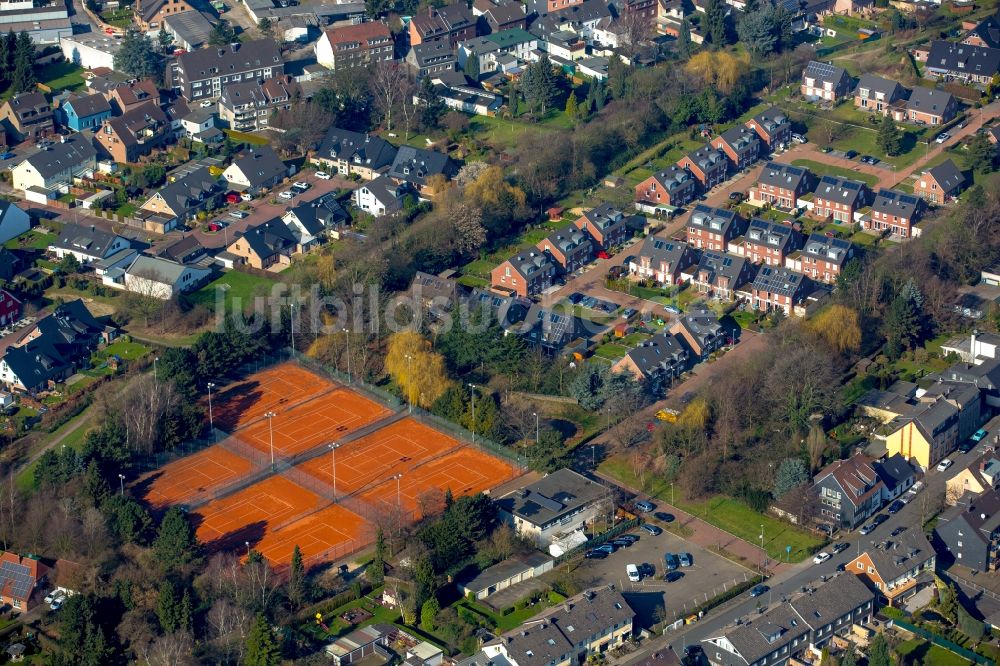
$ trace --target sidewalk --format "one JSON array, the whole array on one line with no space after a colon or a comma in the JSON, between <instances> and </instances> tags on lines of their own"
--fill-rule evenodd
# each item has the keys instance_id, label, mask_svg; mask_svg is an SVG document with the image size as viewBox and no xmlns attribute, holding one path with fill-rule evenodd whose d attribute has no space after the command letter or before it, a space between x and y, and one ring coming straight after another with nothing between
<instances>
[{"instance_id":1,"label":"sidewalk","mask_svg":"<svg viewBox=\"0 0 1000 666\"><path fill-rule=\"evenodd\" d=\"M674 514L678 523L692 531L691 535L683 538L703 548L710 548L718 552L720 548L743 560L741 565L754 572L763 561L765 569L775 576L794 570L795 565L781 562L768 558L766 552L759 547L663 501L658 498L659 508ZM603 480L626 489L640 496L645 496L642 492L624 485L619 481L596 470L593 472Z\"/></svg>"}]
</instances>

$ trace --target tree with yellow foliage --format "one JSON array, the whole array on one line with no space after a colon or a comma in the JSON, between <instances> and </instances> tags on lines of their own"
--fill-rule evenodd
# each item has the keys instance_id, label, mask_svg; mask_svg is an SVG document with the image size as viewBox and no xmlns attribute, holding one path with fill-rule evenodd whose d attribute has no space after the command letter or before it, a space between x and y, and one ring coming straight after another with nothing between
<instances>
[{"instance_id":1,"label":"tree with yellow foliage","mask_svg":"<svg viewBox=\"0 0 1000 666\"><path fill-rule=\"evenodd\" d=\"M443 356L431 350L430 342L416 331L401 331L389 337L385 363L385 369L401 389L407 402L426 408L430 407L453 383L447 375Z\"/></svg>"},{"instance_id":2,"label":"tree with yellow foliage","mask_svg":"<svg viewBox=\"0 0 1000 666\"><path fill-rule=\"evenodd\" d=\"M700 78L709 86L715 87L724 94L728 94L735 86L749 71L749 56L745 53L736 55L723 51L703 51L690 58L685 67L689 73Z\"/></svg>"},{"instance_id":3,"label":"tree with yellow foliage","mask_svg":"<svg viewBox=\"0 0 1000 666\"><path fill-rule=\"evenodd\" d=\"M820 312L810 323L810 328L819 336L839 352L856 351L860 348L862 335L857 311L845 305L834 304Z\"/></svg>"}]
</instances>

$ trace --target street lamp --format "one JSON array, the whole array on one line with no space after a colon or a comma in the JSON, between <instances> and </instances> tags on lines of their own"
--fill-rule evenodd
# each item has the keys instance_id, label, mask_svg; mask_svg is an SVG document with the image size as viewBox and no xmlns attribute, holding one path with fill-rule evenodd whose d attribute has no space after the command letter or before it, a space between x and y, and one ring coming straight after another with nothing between
<instances>
[{"instance_id":1,"label":"street lamp","mask_svg":"<svg viewBox=\"0 0 1000 666\"><path fill-rule=\"evenodd\" d=\"M210 427L212 434L213 442L215 438L214 431L214 423L212 403L212 396L211 391L216 385L212 382L207 382L208 398L209 411L210 423Z\"/></svg>"},{"instance_id":2,"label":"street lamp","mask_svg":"<svg viewBox=\"0 0 1000 666\"><path fill-rule=\"evenodd\" d=\"M332 463L332 467L333 489L334 500L336 500L337 491L336 484L336 462L335 451L340 445L336 443L332 443L327 446L331 449Z\"/></svg>"},{"instance_id":3,"label":"street lamp","mask_svg":"<svg viewBox=\"0 0 1000 666\"><path fill-rule=\"evenodd\" d=\"M120 490L122 497L124 493L124 488L123 484L125 476L119 472L118 476L120 481Z\"/></svg>"},{"instance_id":4,"label":"street lamp","mask_svg":"<svg viewBox=\"0 0 1000 666\"><path fill-rule=\"evenodd\" d=\"M270 450L272 472L275 467L275 461L273 441L273 419L276 415L273 411L268 411L264 416L268 418L269 426L269 432Z\"/></svg>"},{"instance_id":5,"label":"street lamp","mask_svg":"<svg viewBox=\"0 0 1000 666\"><path fill-rule=\"evenodd\" d=\"M540 437L539 436L539 416L537 412L536 412L532 414L535 418L536 430L536 435L535 444L537 445L539 442Z\"/></svg>"},{"instance_id":6,"label":"street lamp","mask_svg":"<svg viewBox=\"0 0 1000 666\"><path fill-rule=\"evenodd\" d=\"M760 526L761 529L760 538L762 552L761 565L761 572L763 573L764 568L766 561L765 562L764 539L764 526L762 523Z\"/></svg>"},{"instance_id":7,"label":"street lamp","mask_svg":"<svg viewBox=\"0 0 1000 666\"><path fill-rule=\"evenodd\" d=\"M475 392L476 386L472 383L467 384L471 390L472 421L472 440L475 444L476 430L475 403Z\"/></svg>"},{"instance_id":8,"label":"street lamp","mask_svg":"<svg viewBox=\"0 0 1000 666\"><path fill-rule=\"evenodd\" d=\"M294 302L289 302L290 310L290 339L292 354L293 358L295 355L295 342L294 315L296 303Z\"/></svg>"},{"instance_id":9,"label":"street lamp","mask_svg":"<svg viewBox=\"0 0 1000 666\"><path fill-rule=\"evenodd\" d=\"M596 468L596 445L592 444L592 467Z\"/></svg>"},{"instance_id":10,"label":"street lamp","mask_svg":"<svg viewBox=\"0 0 1000 666\"><path fill-rule=\"evenodd\" d=\"M349 336L350 332L346 327L341 330L345 333L345 337L347 356L347 365L348 383L351 384L353 383L352 379L351 370L351 357L350 340Z\"/></svg>"},{"instance_id":11,"label":"street lamp","mask_svg":"<svg viewBox=\"0 0 1000 666\"><path fill-rule=\"evenodd\" d=\"M402 517L401 498L401 483L402 473L398 473L393 477L397 482L397 534L401 532L401 521Z\"/></svg>"},{"instance_id":12,"label":"street lamp","mask_svg":"<svg viewBox=\"0 0 1000 666\"><path fill-rule=\"evenodd\" d=\"M671 505L674 505L674 482L670 482L671 492Z\"/></svg>"},{"instance_id":13,"label":"street lamp","mask_svg":"<svg viewBox=\"0 0 1000 666\"><path fill-rule=\"evenodd\" d=\"M158 382L158 375L157 364L159 360L159 357L154 357L154 382Z\"/></svg>"},{"instance_id":14,"label":"street lamp","mask_svg":"<svg viewBox=\"0 0 1000 666\"><path fill-rule=\"evenodd\" d=\"M247 557L249 560L250 554L250 543L249 541L245 541L245 545L247 549Z\"/></svg>"}]
</instances>

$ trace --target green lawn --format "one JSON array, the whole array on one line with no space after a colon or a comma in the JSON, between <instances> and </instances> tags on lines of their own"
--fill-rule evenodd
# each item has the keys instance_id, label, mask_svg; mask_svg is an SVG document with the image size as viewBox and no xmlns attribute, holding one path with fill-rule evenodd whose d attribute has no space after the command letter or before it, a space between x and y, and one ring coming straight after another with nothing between
<instances>
[{"instance_id":1,"label":"green lawn","mask_svg":"<svg viewBox=\"0 0 1000 666\"><path fill-rule=\"evenodd\" d=\"M117 355L124 360L134 360L146 355L151 351L149 347L137 342L127 342L123 340L119 340L94 355L102 361L113 355Z\"/></svg>"},{"instance_id":2,"label":"green lawn","mask_svg":"<svg viewBox=\"0 0 1000 666\"><path fill-rule=\"evenodd\" d=\"M138 205L131 202L126 202L117 208L115 211L118 215L125 217L132 217L136 213L139 208Z\"/></svg>"},{"instance_id":3,"label":"green lawn","mask_svg":"<svg viewBox=\"0 0 1000 666\"><path fill-rule=\"evenodd\" d=\"M498 264L488 259L478 259L470 262L462 268L462 272L466 275L480 277L488 279L491 274L491 270Z\"/></svg>"},{"instance_id":4,"label":"green lawn","mask_svg":"<svg viewBox=\"0 0 1000 666\"><path fill-rule=\"evenodd\" d=\"M271 280L251 274L235 271L229 271L190 295L191 301L213 309L217 302L217 293L224 293L224 303L227 311L231 311L235 299L239 299L240 308L244 309L253 303L253 297L266 295L274 284Z\"/></svg>"},{"instance_id":5,"label":"green lawn","mask_svg":"<svg viewBox=\"0 0 1000 666\"><path fill-rule=\"evenodd\" d=\"M652 336L648 333L637 331L632 333L631 333L620 339L621 344L631 348L648 339Z\"/></svg>"},{"instance_id":6,"label":"green lawn","mask_svg":"<svg viewBox=\"0 0 1000 666\"><path fill-rule=\"evenodd\" d=\"M793 165L798 166L807 167L814 173L819 176L829 175L847 178L858 181L865 182L869 187L873 187L877 184L878 180L876 176L851 170L806 159L798 159L793 161Z\"/></svg>"},{"instance_id":7,"label":"green lawn","mask_svg":"<svg viewBox=\"0 0 1000 666\"><path fill-rule=\"evenodd\" d=\"M26 233L9 240L5 245L8 249L23 249L46 250L50 244L56 240L57 236L53 233L41 233L36 230L31 230Z\"/></svg>"},{"instance_id":8,"label":"green lawn","mask_svg":"<svg viewBox=\"0 0 1000 666\"><path fill-rule=\"evenodd\" d=\"M595 355L612 360L617 360L623 357L627 353L628 348L622 345L614 343L607 343L598 347L595 351Z\"/></svg>"},{"instance_id":9,"label":"green lawn","mask_svg":"<svg viewBox=\"0 0 1000 666\"><path fill-rule=\"evenodd\" d=\"M915 666L919 664L933 664L937 666L968 666L971 662L956 654L920 638L915 638L897 645L896 652L901 656L903 666Z\"/></svg>"},{"instance_id":10,"label":"green lawn","mask_svg":"<svg viewBox=\"0 0 1000 666\"><path fill-rule=\"evenodd\" d=\"M327 628L326 632L312 619L300 627L304 633L321 642L329 642L356 629L376 623L395 624L401 619L399 613L378 604L374 604L364 599L359 599L324 614L324 622ZM373 614L369 619L356 625L351 625L339 616L352 608L363 608Z\"/></svg>"},{"instance_id":11,"label":"green lawn","mask_svg":"<svg viewBox=\"0 0 1000 666\"><path fill-rule=\"evenodd\" d=\"M76 64L65 61L60 61L43 66L36 71L39 82L49 87L55 92L65 90L78 90L85 87L85 82L82 75L84 69Z\"/></svg>"},{"instance_id":12,"label":"green lawn","mask_svg":"<svg viewBox=\"0 0 1000 666\"><path fill-rule=\"evenodd\" d=\"M471 288L479 288L488 289L490 285L490 281L484 278L477 277L472 275L463 275L457 279L457 282L462 285Z\"/></svg>"},{"instance_id":13,"label":"green lawn","mask_svg":"<svg viewBox=\"0 0 1000 666\"><path fill-rule=\"evenodd\" d=\"M739 501L721 496L699 501L686 501L678 492L671 503L675 506L751 543L760 544L761 524L764 532L764 545L770 558L786 560L786 547L791 546L790 562L798 562L810 557L815 549L823 543L821 539L806 531L795 527L770 515L758 513ZM612 457L601 464L599 470L633 488L642 489L626 458ZM650 496L666 501L671 501L672 490L669 483L663 478L648 479L645 490Z\"/></svg>"}]
</instances>

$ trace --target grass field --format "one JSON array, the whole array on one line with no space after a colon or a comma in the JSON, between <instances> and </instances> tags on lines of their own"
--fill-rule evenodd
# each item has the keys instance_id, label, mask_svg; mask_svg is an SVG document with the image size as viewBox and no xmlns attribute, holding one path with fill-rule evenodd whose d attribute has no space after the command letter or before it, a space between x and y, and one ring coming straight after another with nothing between
<instances>
[{"instance_id":1,"label":"grass field","mask_svg":"<svg viewBox=\"0 0 1000 666\"><path fill-rule=\"evenodd\" d=\"M231 311L235 299L239 299L240 307L244 309L253 302L253 298L258 295L262 296L268 293L274 283L268 279L247 273L236 271L229 271L190 295L191 301L205 306L214 309L217 303L217 293L220 289L224 294L224 305L227 311Z\"/></svg>"},{"instance_id":2,"label":"grass field","mask_svg":"<svg viewBox=\"0 0 1000 666\"><path fill-rule=\"evenodd\" d=\"M85 87L85 82L82 75L84 69L78 65L64 61L48 64L36 70L39 82L51 88L54 92L64 90L78 90Z\"/></svg>"},{"instance_id":3,"label":"grass field","mask_svg":"<svg viewBox=\"0 0 1000 666\"><path fill-rule=\"evenodd\" d=\"M26 249L43 250L47 249L50 243L56 241L56 234L48 233L50 234L41 233L35 230L31 230L26 233L16 237L6 242L4 246L9 249Z\"/></svg>"},{"instance_id":4,"label":"grass field","mask_svg":"<svg viewBox=\"0 0 1000 666\"><path fill-rule=\"evenodd\" d=\"M876 176L851 170L806 159L798 159L793 161L793 165L798 166L807 167L814 173L819 176L829 175L842 177L864 182L870 187L876 186L878 179Z\"/></svg>"},{"instance_id":5,"label":"grass field","mask_svg":"<svg viewBox=\"0 0 1000 666\"><path fill-rule=\"evenodd\" d=\"M137 342L128 342L123 340L119 340L110 345L94 355L102 360L108 358L113 355L117 355L124 360L134 360L146 355L151 351L149 347Z\"/></svg>"},{"instance_id":6,"label":"grass field","mask_svg":"<svg viewBox=\"0 0 1000 666\"><path fill-rule=\"evenodd\" d=\"M629 349L623 345L612 343L606 343L597 348L594 353L595 355L612 360L617 360L623 357Z\"/></svg>"},{"instance_id":7,"label":"grass field","mask_svg":"<svg viewBox=\"0 0 1000 666\"><path fill-rule=\"evenodd\" d=\"M937 666L968 666L970 662L958 655L920 638L915 638L904 642L897 646L896 650L900 657L904 666L914 666L920 664L933 664Z\"/></svg>"},{"instance_id":8,"label":"grass field","mask_svg":"<svg viewBox=\"0 0 1000 666\"><path fill-rule=\"evenodd\" d=\"M813 550L824 542L810 533L795 527L772 516L754 511L741 502L728 497L718 496L703 501L687 501L679 495L674 495L673 505L752 544L759 544L762 524L765 537L764 544L770 558L798 562L812 555ZM600 465L600 470L632 488L642 489L626 458L617 456L610 458ZM666 501L671 501L671 488L669 482L662 478L657 478L647 482L645 490L650 496ZM791 546L790 558L786 553L786 546Z\"/></svg>"}]
</instances>

